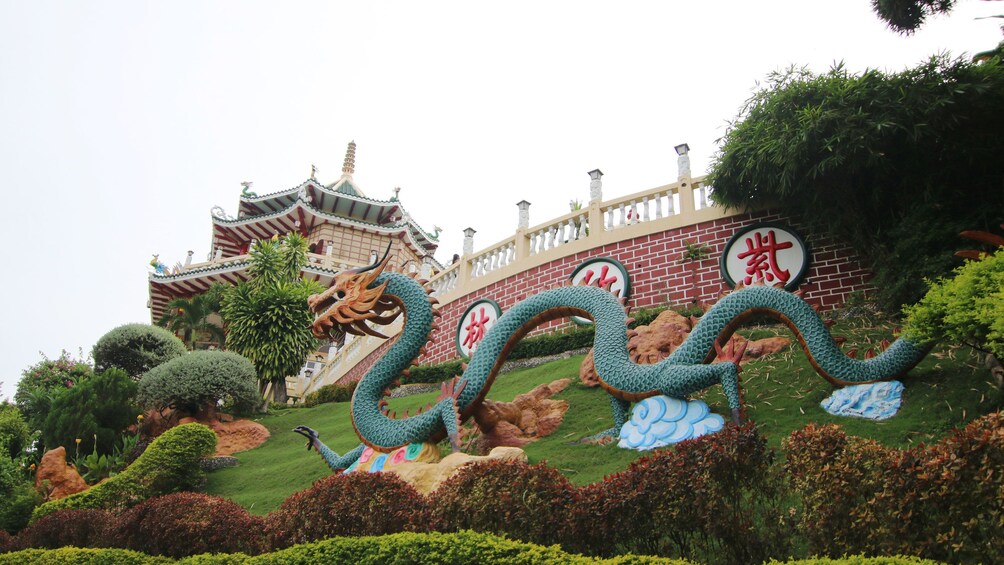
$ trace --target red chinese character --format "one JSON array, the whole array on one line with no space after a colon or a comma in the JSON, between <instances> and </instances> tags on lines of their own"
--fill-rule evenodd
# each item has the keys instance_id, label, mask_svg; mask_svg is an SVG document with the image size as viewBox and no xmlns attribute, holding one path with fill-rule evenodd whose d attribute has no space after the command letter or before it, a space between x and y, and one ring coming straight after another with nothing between
<instances>
[{"instance_id":1,"label":"red chinese character","mask_svg":"<svg viewBox=\"0 0 1004 565\"><path fill-rule=\"evenodd\" d=\"M467 333L463 343L472 353L483 338L487 330L486 325L491 320L486 316L484 307L480 307L478 312L472 312L470 322L464 329ZM480 313L480 319L478 319L478 313Z\"/></svg>"},{"instance_id":2,"label":"red chinese character","mask_svg":"<svg viewBox=\"0 0 1004 565\"><path fill-rule=\"evenodd\" d=\"M779 267L776 254L778 250L787 249L793 247L793 242L776 242L774 230L768 230L766 242L761 233L755 233L755 244L753 238L749 237L745 239L747 250L738 255L738 259L747 259L745 272L750 276L745 277L743 282L748 285L756 281L772 282L776 279L786 284L790 277L789 271Z\"/></svg>"},{"instance_id":3,"label":"red chinese character","mask_svg":"<svg viewBox=\"0 0 1004 565\"><path fill-rule=\"evenodd\" d=\"M603 288L608 285L612 285L617 282L617 278L616 273L614 276L608 277L609 265L604 265L599 276L596 280L596 286ZM589 285L595 272L591 269L586 271L583 281L585 285Z\"/></svg>"}]
</instances>

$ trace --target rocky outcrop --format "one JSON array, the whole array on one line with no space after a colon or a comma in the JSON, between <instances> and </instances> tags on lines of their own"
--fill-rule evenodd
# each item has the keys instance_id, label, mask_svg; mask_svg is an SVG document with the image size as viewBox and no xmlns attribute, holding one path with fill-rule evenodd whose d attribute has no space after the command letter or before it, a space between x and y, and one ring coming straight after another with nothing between
<instances>
[{"instance_id":1,"label":"rocky outcrop","mask_svg":"<svg viewBox=\"0 0 1004 565\"><path fill-rule=\"evenodd\" d=\"M568 407L567 401L549 398L562 391L572 382L566 378L537 386L529 392L518 396L511 402L501 402L485 399L473 416L481 435L476 441L477 452L486 453L499 446L519 447L554 432L560 424Z\"/></svg>"},{"instance_id":2,"label":"rocky outcrop","mask_svg":"<svg viewBox=\"0 0 1004 565\"><path fill-rule=\"evenodd\" d=\"M211 429L217 435L217 446L213 457L227 456L256 447L264 443L270 436L268 429L259 423L248 420L234 420L229 416L221 414L219 418L199 419L188 417L179 419L179 425L195 422L205 425Z\"/></svg>"},{"instance_id":3,"label":"rocky outcrop","mask_svg":"<svg viewBox=\"0 0 1004 565\"><path fill-rule=\"evenodd\" d=\"M47 500L56 500L88 489L89 487L73 465L66 462L66 451L64 447L58 447L44 454L37 469L35 480L35 486L47 494Z\"/></svg>"},{"instance_id":4,"label":"rocky outcrop","mask_svg":"<svg viewBox=\"0 0 1004 565\"><path fill-rule=\"evenodd\" d=\"M653 322L647 326L640 326L629 333L628 349L630 358L635 362L641 364L655 364L668 356L687 339L697 319L685 317L671 309L659 314ZM790 339L783 337L773 337L750 341L743 356L741 363L783 350L790 344ZM593 351L591 350L580 366L579 378L585 386L599 386L599 381L593 361ZM730 340L739 352L739 347L749 340L735 333ZM722 348L727 350L731 347L727 344Z\"/></svg>"}]
</instances>

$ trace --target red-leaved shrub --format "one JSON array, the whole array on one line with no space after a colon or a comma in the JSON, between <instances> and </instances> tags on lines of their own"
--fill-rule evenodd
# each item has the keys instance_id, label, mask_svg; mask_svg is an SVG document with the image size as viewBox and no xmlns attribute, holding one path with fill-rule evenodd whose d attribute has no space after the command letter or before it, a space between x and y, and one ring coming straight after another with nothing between
<instances>
[{"instance_id":1,"label":"red-leaved shrub","mask_svg":"<svg viewBox=\"0 0 1004 565\"><path fill-rule=\"evenodd\" d=\"M433 527L439 532L453 532L466 529L505 535L525 541L546 545L562 542L568 535L569 514L574 504L576 490L560 472L544 463L533 465L508 461L489 460L465 466L430 495L429 504Z\"/></svg>"},{"instance_id":2,"label":"red-leaved shrub","mask_svg":"<svg viewBox=\"0 0 1004 565\"><path fill-rule=\"evenodd\" d=\"M0 529L0 554L16 550L16 546L15 539L9 533L2 529Z\"/></svg>"},{"instance_id":3,"label":"red-leaved shrub","mask_svg":"<svg viewBox=\"0 0 1004 565\"><path fill-rule=\"evenodd\" d=\"M603 555L631 552L683 557L709 562L742 563L761 562L772 557L786 558L790 551L790 537L786 531L787 513L781 507L783 479L772 466L774 453L751 423L741 426L728 426L718 433L683 442L671 449L660 450L631 464L628 469L580 489L579 503L574 516L574 541L569 549Z\"/></svg>"},{"instance_id":4,"label":"red-leaved shrub","mask_svg":"<svg viewBox=\"0 0 1004 565\"><path fill-rule=\"evenodd\" d=\"M278 509L269 514L267 521L273 547L280 548L336 536L357 536L380 535L405 531L423 532L428 530L426 501L412 486L391 473L374 473L356 472L347 474L336 474L317 481L311 488L295 493L284 501Z\"/></svg>"},{"instance_id":5,"label":"red-leaved shrub","mask_svg":"<svg viewBox=\"0 0 1004 565\"><path fill-rule=\"evenodd\" d=\"M846 553L903 554L941 561L1004 563L1004 536L999 535L1004 525L1004 412L983 416L934 445L902 450L881 446L871 441L846 436L837 426L810 426L793 433L784 445L795 490L803 499L804 510L801 526L815 552L837 555Z\"/></svg>"},{"instance_id":6,"label":"red-leaved shrub","mask_svg":"<svg viewBox=\"0 0 1004 565\"><path fill-rule=\"evenodd\" d=\"M209 552L216 553L233 553L240 552L252 555L268 550L264 519L250 515L244 508L229 500L199 493L181 492L150 499L126 511L119 516L117 524L118 530L114 540L115 547L130 549L153 555L161 555L177 558Z\"/></svg>"},{"instance_id":7,"label":"red-leaved shrub","mask_svg":"<svg viewBox=\"0 0 1004 565\"><path fill-rule=\"evenodd\" d=\"M114 528L115 516L108 511L95 509L64 509L45 516L26 527L17 536L18 547L25 549L29 548L52 549L67 546L82 547L110 547L109 537Z\"/></svg>"}]
</instances>

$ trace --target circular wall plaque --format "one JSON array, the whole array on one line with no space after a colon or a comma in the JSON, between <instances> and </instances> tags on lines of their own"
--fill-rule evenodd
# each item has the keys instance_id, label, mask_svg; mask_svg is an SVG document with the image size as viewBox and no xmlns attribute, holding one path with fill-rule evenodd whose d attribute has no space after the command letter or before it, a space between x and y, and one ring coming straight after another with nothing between
<instances>
[{"instance_id":1,"label":"circular wall plaque","mask_svg":"<svg viewBox=\"0 0 1004 565\"><path fill-rule=\"evenodd\" d=\"M609 292L620 298L628 298L631 290L630 277L624 265L615 259L609 258L593 258L585 261L572 272L570 279L573 286L597 286L601 288L608 288ZM592 324L590 319L573 315L572 319L578 324Z\"/></svg>"},{"instance_id":2,"label":"circular wall plaque","mask_svg":"<svg viewBox=\"0 0 1004 565\"><path fill-rule=\"evenodd\" d=\"M808 270L810 263L808 247L798 233L785 226L771 223L763 223L749 226L735 233L727 243L720 259L720 267L724 278L730 286L759 284L774 285L780 284L790 291L795 289Z\"/></svg>"},{"instance_id":3,"label":"circular wall plaque","mask_svg":"<svg viewBox=\"0 0 1004 565\"><path fill-rule=\"evenodd\" d=\"M495 301L490 299L479 299L472 303L466 310L461 318L457 328L455 341L458 354L469 359L488 331L497 321L502 314L501 309Z\"/></svg>"}]
</instances>

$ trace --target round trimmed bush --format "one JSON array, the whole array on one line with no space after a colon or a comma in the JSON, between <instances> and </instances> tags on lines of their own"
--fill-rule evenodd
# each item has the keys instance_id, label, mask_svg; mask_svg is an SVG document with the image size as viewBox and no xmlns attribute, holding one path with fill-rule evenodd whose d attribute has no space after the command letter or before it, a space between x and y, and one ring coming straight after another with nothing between
<instances>
[{"instance_id":1,"label":"round trimmed bush","mask_svg":"<svg viewBox=\"0 0 1004 565\"><path fill-rule=\"evenodd\" d=\"M93 356L96 372L112 368L122 369L135 379L151 369L169 360L187 354L187 349L182 341L169 331L158 326L142 324L127 324L113 329L100 338L93 349Z\"/></svg>"},{"instance_id":2,"label":"round trimmed bush","mask_svg":"<svg viewBox=\"0 0 1004 565\"><path fill-rule=\"evenodd\" d=\"M222 498L198 493L182 492L150 499L124 512L118 520L114 546L139 551L149 554L178 558L205 553L243 553L253 555L267 550L264 518L250 515L244 508L233 502Z\"/></svg>"},{"instance_id":3,"label":"round trimmed bush","mask_svg":"<svg viewBox=\"0 0 1004 565\"><path fill-rule=\"evenodd\" d=\"M113 531L114 515L107 511L94 509L65 509L50 514L38 520L20 532L17 537L18 545L22 548L35 548L54 549L65 546L86 547L110 547L109 536Z\"/></svg>"},{"instance_id":4,"label":"round trimmed bush","mask_svg":"<svg viewBox=\"0 0 1004 565\"><path fill-rule=\"evenodd\" d=\"M425 499L409 484L391 473L350 473L333 475L318 481L310 488L296 493L285 500L279 508L268 516L268 526L273 547L280 548L336 536L362 536L381 535L406 531L427 531L427 508Z\"/></svg>"},{"instance_id":5,"label":"round trimmed bush","mask_svg":"<svg viewBox=\"0 0 1004 565\"><path fill-rule=\"evenodd\" d=\"M231 402L238 411L252 409L258 400L257 377L254 366L247 358L232 352L212 351L197 351L190 354L175 358L150 370L140 380L136 401L145 407L159 409L170 407L186 411L193 414L206 405L214 405L220 400Z\"/></svg>"},{"instance_id":6,"label":"round trimmed bush","mask_svg":"<svg viewBox=\"0 0 1004 565\"><path fill-rule=\"evenodd\" d=\"M5 553L16 550L15 539L8 533L4 530L0 528L0 554Z\"/></svg>"},{"instance_id":7,"label":"round trimmed bush","mask_svg":"<svg viewBox=\"0 0 1004 565\"><path fill-rule=\"evenodd\" d=\"M547 545L561 542L568 530L569 516L575 502L575 489L559 471L544 464L531 465L509 461L490 460L465 466L432 493L429 504L434 529L444 532L453 532L467 529L509 536L525 541Z\"/></svg>"}]
</instances>

